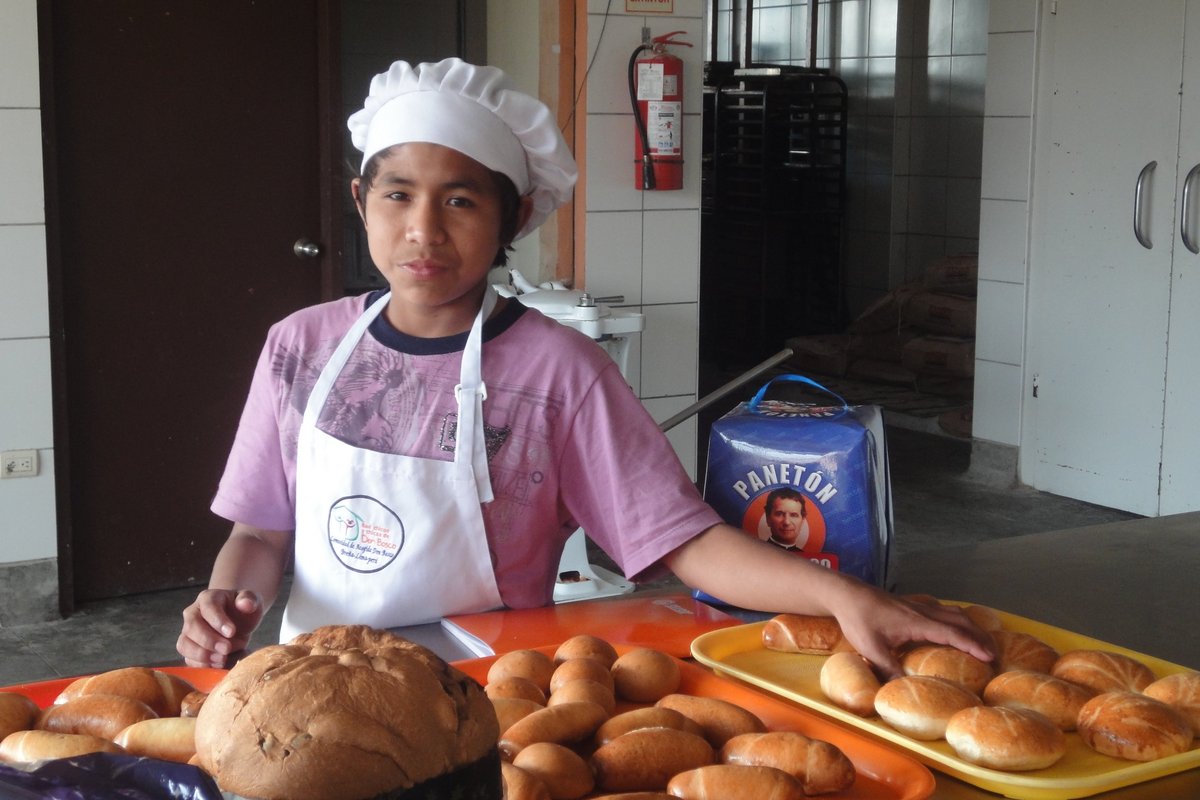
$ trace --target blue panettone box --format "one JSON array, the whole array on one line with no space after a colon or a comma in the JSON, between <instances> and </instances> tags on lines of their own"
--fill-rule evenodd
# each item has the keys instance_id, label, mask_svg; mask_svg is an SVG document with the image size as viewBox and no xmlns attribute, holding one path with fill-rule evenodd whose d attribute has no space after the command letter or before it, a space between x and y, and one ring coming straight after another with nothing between
<instances>
[{"instance_id":1,"label":"blue panettone box","mask_svg":"<svg viewBox=\"0 0 1200 800\"><path fill-rule=\"evenodd\" d=\"M763 541L767 541L818 564L880 586L887 586L893 534L892 503L886 441L881 409L874 405L847 405L843 399L804 376L783 375L764 385L750 401L741 403L713 424L710 435L704 497L726 522ZM765 398L769 388L780 382L806 383L837 399L836 405ZM695 593L697 598L720 603L719 599Z\"/></svg>"}]
</instances>

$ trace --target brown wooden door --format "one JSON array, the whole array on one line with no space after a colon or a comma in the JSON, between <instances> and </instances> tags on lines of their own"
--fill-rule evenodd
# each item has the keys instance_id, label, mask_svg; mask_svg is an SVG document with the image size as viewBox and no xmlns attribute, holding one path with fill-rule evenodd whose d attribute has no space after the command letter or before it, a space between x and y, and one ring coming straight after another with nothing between
<instances>
[{"instance_id":1,"label":"brown wooden door","mask_svg":"<svg viewBox=\"0 0 1200 800\"><path fill-rule=\"evenodd\" d=\"M46 1L42 6L43 44L49 50L47 172L52 295L60 325L56 342L58 469L65 591L85 600L204 582L230 526L207 510L232 440L255 362L269 323L334 292L326 259L301 260L292 253L296 239L328 236L342 186L323 185L321 152L329 137L319 90L329 57L328 3L321 0L92 0L81 2Z\"/></svg>"}]
</instances>

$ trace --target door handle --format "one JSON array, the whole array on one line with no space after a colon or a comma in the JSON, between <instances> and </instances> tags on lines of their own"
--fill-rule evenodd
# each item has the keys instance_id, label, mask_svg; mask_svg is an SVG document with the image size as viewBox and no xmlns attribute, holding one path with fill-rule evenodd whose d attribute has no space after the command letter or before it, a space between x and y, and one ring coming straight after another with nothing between
<instances>
[{"instance_id":1,"label":"door handle","mask_svg":"<svg viewBox=\"0 0 1200 800\"><path fill-rule=\"evenodd\" d=\"M1194 254L1200 254L1200 244L1196 243L1190 231L1192 183L1194 179L1200 172L1200 164L1196 164L1189 172L1183 183L1181 210L1181 237L1185 247Z\"/></svg>"},{"instance_id":2,"label":"door handle","mask_svg":"<svg viewBox=\"0 0 1200 800\"><path fill-rule=\"evenodd\" d=\"M1151 161L1143 167L1137 179L1135 187L1135 193L1133 213L1133 228L1136 239L1145 249L1152 249L1152 244L1148 236L1142 228L1141 224L1142 208L1145 182L1155 169L1157 165L1157 161Z\"/></svg>"},{"instance_id":3,"label":"door handle","mask_svg":"<svg viewBox=\"0 0 1200 800\"><path fill-rule=\"evenodd\" d=\"M299 258L316 258L320 256L322 252L322 248L320 244L311 241L304 238L301 238L294 243L293 248L294 255Z\"/></svg>"}]
</instances>

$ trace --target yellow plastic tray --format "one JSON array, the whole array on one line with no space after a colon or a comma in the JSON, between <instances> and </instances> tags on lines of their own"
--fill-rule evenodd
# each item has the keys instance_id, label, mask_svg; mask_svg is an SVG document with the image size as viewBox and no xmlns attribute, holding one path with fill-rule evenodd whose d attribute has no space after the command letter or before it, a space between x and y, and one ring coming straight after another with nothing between
<instances>
[{"instance_id":1,"label":"yellow plastic tray","mask_svg":"<svg viewBox=\"0 0 1200 800\"><path fill-rule=\"evenodd\" d=\"M819 688L819 673L824 656L779 653L763 648L761 640L763 621L706 633L692 641L693 658L719 673L738 679L781 696L904 749L926 765L981 788L1023 800L1064 800L1079 798L1200 767L1200 744L1194 743L1191 751L1149 762L1131 762L1101 755L1088 748L1075 732L1067 734L1067 753L1051 768L1027 772L1007 772L979 767L959 758L944 740L929 742L916 740L899 733L877 717L863 719L828 702ZM1185 667L1029 619L999 611L1005 629L1030 633L1062 652L1085 648L1103 649L1129 655L1146 664L1159 677L1186 670Z\"/></svg>"}]
</instances>

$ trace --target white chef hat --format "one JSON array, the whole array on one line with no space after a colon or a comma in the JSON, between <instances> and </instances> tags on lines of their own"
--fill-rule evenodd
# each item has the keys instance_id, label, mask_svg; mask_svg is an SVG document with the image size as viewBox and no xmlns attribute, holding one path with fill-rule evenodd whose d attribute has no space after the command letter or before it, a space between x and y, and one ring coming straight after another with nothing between
<instances>
[{"instance_id":1,"label":"white chef hat","mask_svg":"<svg viewBox=\"0 0 1200 800\"><path fill-rule=\"evenodd\" d=\"M388 147L408 142L427 142L449 147L510 178L521 196L530 195L534 204L530 219L516 235L517 239L535 230L553 210L568 200L577 178L577 167L549 109L537 99L515 89L505 72L493 67L472 65L456 58L415 65L400 60L372 79L364 107L349 117L348 126L354 146L363 152L363 168L372 156Z\"/></svg>"}]
</instances>

